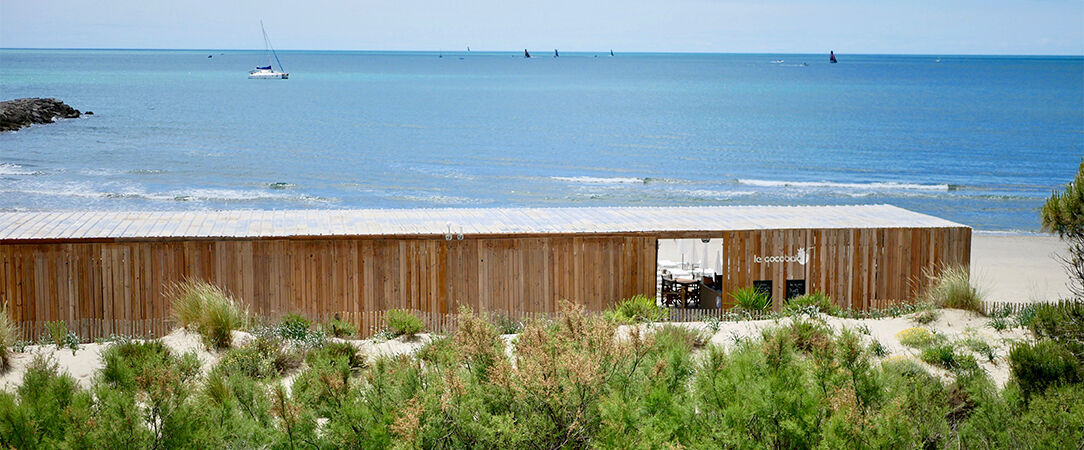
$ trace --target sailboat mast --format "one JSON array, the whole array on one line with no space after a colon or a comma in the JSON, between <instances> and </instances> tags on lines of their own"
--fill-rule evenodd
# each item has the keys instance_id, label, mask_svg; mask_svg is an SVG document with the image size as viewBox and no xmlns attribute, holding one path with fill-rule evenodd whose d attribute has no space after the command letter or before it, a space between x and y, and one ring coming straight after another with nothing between
<instances>
[{"instance_id":1,"label":"sailboat mast","mask_svg":"<svg viewBox=\"0 0 1084 450\"><path fill-rule=\"evenodd\" d=\"M265 51L268 51L268 65L271 65L271 58L273 55L275 61L278 65L281 73L285 71L276 53L266 32L262 19L260 22L261 26L261 30L265 43Z\"/></svg>"}]
</instances>

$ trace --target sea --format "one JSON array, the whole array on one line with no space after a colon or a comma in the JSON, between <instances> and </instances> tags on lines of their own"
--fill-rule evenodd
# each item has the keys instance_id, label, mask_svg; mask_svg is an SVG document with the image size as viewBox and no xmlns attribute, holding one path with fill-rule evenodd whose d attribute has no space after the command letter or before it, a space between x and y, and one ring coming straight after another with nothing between
<instances>
[{"instance_id":1,"label":"sea","mask_svg":"<svg viewBox=\"0 0 1084 450\"><path fill-rule=\"evenodd\" d=\"M538 48L528 60L519 52L399 52L277 51L289 80L248 80L247 71L268 61L263 51L183 50L30 50L0 49L0 98L55 97L91 115L0 134L0 211L282 209L891 204L966 224L980 231L1028 233L1040 231L1039 209L1046 198L1073 178L1084 155L1084 58L926 55L839 55L839 64L829 64L827 54L656 54L615 52L551 52Z\"/></svg>"}]
</instances>

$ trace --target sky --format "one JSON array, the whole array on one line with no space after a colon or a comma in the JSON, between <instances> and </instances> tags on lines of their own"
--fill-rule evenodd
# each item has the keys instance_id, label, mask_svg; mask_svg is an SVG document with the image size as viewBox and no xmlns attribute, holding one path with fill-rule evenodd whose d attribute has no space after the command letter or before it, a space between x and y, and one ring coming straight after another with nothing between
<instances>
[{"instance_id":1,"label":"sky","mask_svg":"<svg viewBox=\"0 0 1084 450\"><path fill-rule=\"evenodd\" d=\"M833 49L840 53L1084 55L1084 0L904 0L888 2L873 0L554 0L548 1L498 0L388 0L384 1L274 0L1 0L0 5L0 48L128 48L263 49L258 20L264 20L276 48L318 50L460 50L469 45L474 50L560 49L564 51L625 51L773 53L818 53Z\"/></svg>"}]
</instances>

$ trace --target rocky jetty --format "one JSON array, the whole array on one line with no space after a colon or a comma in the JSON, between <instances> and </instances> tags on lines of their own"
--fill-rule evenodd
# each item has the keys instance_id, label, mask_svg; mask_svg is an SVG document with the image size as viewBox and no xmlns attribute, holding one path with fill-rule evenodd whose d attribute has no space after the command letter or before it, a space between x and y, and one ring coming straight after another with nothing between
<instances>
[{"instance_id":1,"label":"rocky jetty","mask_svg":"<svg viewBox=\"0 0 1084 450\"><path fill-rule=\"evenodd\" d=\"M56 118L77 118L81 116L80 111L55 98L23 98L0 102L0 132L16 130L35 124L53 123Z\"/></svg>"}]
</instances>

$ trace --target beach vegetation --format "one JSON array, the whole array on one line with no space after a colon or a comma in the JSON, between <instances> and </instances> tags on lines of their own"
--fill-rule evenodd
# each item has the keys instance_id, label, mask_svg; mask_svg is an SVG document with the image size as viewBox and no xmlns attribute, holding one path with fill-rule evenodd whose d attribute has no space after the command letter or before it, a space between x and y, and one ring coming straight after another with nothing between
<instances>
[{"instance_id":1,"label":"beach vegetation","mask_svg":"<svg viewBox=\"0 0 1084 450\"><path fill-rule=\"evenodd\" d=\"M946 369L955 372L977 370L979 367L975 358L971 355L957 351L957 346L952 343L946 342L941 342L922 349L920 355L920 359L926 363Z\"/></svg>"},{"instance_id":2,"label":"beach vegetation","mask_svg":"<svg viewBox=\"0 0 1084 450\"><path fill-rule=\"evenodd\" d=\"M959 265L945 268L939 273L927 273L930 283L921 295L922 301L928 304L936 305L936 307L962 309L983 313L983 296L980 290L971 284L968 271Z\"/></svg>"},{"instance_id":3,"label":"beach vegetation","mask_svg":"<svg viewBox=\"0 0 1084 450\"><path fill-rule=\"evenodd\" d=\"M750 287L740 288L731 293L731 297L735 300L735 304L744 311L749 312L757 312L766 311L770 309L772 305L772 297L769 293L751 286Z\"/></svg>"},{"instance_id":4,"label":"beach vegetation","mask_svg":"<svg viewBox=\"0 0 1084 450\"><path fill-rule=\"evenodd\" d=\"M822 314L835 315L839 313L840 309L830 297L821 291L815 291L812 293L803 295L787 300L784 307L784 311L797 312L813 308L818 312Z\"/></svg>"},{"instance_id":5,"label":"beach vegetation","mask_svg":"<svg viewBox=\"0 0 1084 450\"><path fill-rule=\"evenodd\" d=\"M1064 347L1079 359L1084 361L1084 300L1064 300L1054 303L1041 303L1033 305L1034 317L1030 320L1029 329L1037 340L1051 340Z\"/></svg>"},{"instance_id":6,"label":"beach vegetation","mask_svg":"<svg viewBox=\"0 0 1084 450\"><path fill-rule=\"evenodd\" d=\"M284 339L292 341L303 341L308 337L311 327L311 322L299 314L293 313L288 313L282 317L278 326L278 334Z\"/></svg>"},{"instance_id":7,"label":"beach vegetation","mask_svg":"<svg viewBox=\"0 0 1084 450\"><path fill-rule=\"evenodd\" d=\"M917 349L924 349L942 341L943 338L926 328L920 327L913 327L902 330L896 334L897 340L903 345Z\"/></svg>"},{"instance_id":8,"label":"beach vegetation","mask_svg":"<svg viewBox=\"0 0 1084 450\"><path fill-rule=\"evenodd\" d=\"M1081 361L1064 346L1053 340L1043 340L1036 343L1017 343L1009 353L1009 361L1012 374L1025 398L1044 392L1048 387L1080 382L1084 372Z\"/></svg>"},{"instance_id":9,"label":"beach vegetation","mask_svg":"<svg viewBox=\"0 0 1084 450\"><path fill-rule=\"evenodd\" d=\"M244 346L228 350L222 356L214 370L220 372L225 376L239 375L261 380L268 380L277 378L287 372L300 366L305 357L302 349L294 345L288 345L284 339L272 330L264 329L256 332L252 341Z\"/></svg>"},{"instance_id":10,"label":"beach vegetation","mask_svg":"<svg viewBox=\"0 0 1084 450\"><path fill-rule=\"evenodd\" d=\"M919 324L924 325L928 324L934 321L940 317L940 311L931 307L922 309L915 313L911 317L913 321Z\"/></svg>"},{"instance_id":11,"label":"beach vegetation","mask_svg":"<svg viewBox=\"0 0 1084 450\"><path fill-rule=\"evenodd\" d=\"M990 362L994 362L996 359L996 354L994 348L985 340L979 336L973 333L967 335L964 339L960 340L959 343L970 350L986 358Z\"/></svg>"},{"instance_id":12,"label":"beach vegetation","mask_svg":"<svg viewBox=\"0 0 1084 450\"><path fill-rule=\"evenodd\" d=\"M820 317L795 316L729 346L712 345L705 331L689 326L627 327L618 332L619 323L565 302L553 320L530 321L509 345L492 319L462 309L453 332L430 341L413 354L381 355L368 362L350 342L329 342L313 348L293 345L273 327L253 330L253 342L224 352L218 366L201 378L195 354L176 355L156 341L117 340L102 351L103 366L87 389L45 357L34 357L17 389L0 392L0 446L20 448L118 447L131 448L329 448L348 447L395 448L626 448L630 442L649 448L747 448L751 442L771 448L936 448L955 446L1005 448L1033 447L1074 448L1084 437L1084 384L1071 365L1078 361L1065 343L1072 326L1043 326L1036 344L1019 344L1010 382L999 389L968 352L982 353L977 335L952 343L920 327L905 334L925 335L921 360L950 371L945 382L916 358L905 355L882 357L868 336L856 328L833 329ZM294 369L277 367L275 354L294 350L307 353L290 389L274 381Z\"/></svg>"},{"instance_id":13,"label":"beach vegetation","mask_svg":"<svg viewBox=\"0 0 1084 450\"><path fill-rule=\"evenodd\" d=\"M71 349L73 352L79 349L79 345L80 341L77 335L70 331L67 326L67 322L60 320L54 321L46 322L45 326L46 332L42 337L48 336L51 342L57 349L64 348Z\"/></svg>"},{"instance_id":14,"label":"beach vegetation","mask_svg":"<svg viewBox=\"0 0 1084 450\"><path fill-rule=\"evenodd\" d=\"M386 311L385 322L386 328L390 333L392 337L403 336L407 338L412 338L423 330L424 326L421 319L407 310L395 309Z\"/></svg>"},{"instance_id":15,"label":"beach vegetation","mask_svg":"<svg viewBox=\"0 0 1084 450\"><path fill-rule=\"evenodd\" d=\"M1070 277L1069 290L1076 298L1084 298L1084 159L1082 159L1076 177L1067 184L1063 192L1053 192L1043 206L1040 213L1042 228L1046 231L1056 234L1068 243L1068 253L1061 259Z\"/></svg>"},{"instance_id":16,"label":"beach vegetation","mask_svg":"<svg viewBox=\"0 0 1084 450\"><path fill-rule=\"evenodd\" d=\"M1036 315L1035 304L1026 304L1017 310L1013 318L1013 322L1019 327L1030 328L1031 325Z\"/></svg>"},{"instance_id":17,"label":"beach vegetation","mask_svg":"<svg viewBox=\"0 0 1084 450\"><path fill-rule=\"evenodd\" d=\"M709 331L697 328L671 324L665 324L655 331L653 337L656 341L664 340L666 341L681 342L681 345L685 346L691 349L699 349L704 347L711 339L712 335Z\"/></svg>"},{"instance_id":18,"label":"beach vegetation","mask_svg":"<svg viewBox=\"0 0 1084 450\"><path fill-rule=\"evenodd\" d=\"M218 349L229 347L232 341L232 331L243 329L248 325L249 315L240 301L235 299L222 289L207 282L196 280L187 280L171 286L168 292L173 317L177 324L199 333L208 347Z\"/></svg>"},{"instance_id":19,"label":"beach vegetation","mask_svg":"<svg viewBox=\"0 0 1084 450\"><path fill-rule=\"evenodd\" d=\"M488 317L500 334L506 335L511 334L517 334L522 331L525 326L525 322L513 319L510 315L502 311L492 313L488 314Z\"/></svg>"},{"instance_id":20,"label":"beach vegetation","mask_svg":"<svg viewBox=\"0 0 1084 450\"><path fill-rule=\"evenodd\" d=\"M324 362L344 366L350 369L359 369L365 367L366 363L365 357L358 348L348 342L329 342L324 345L309 351L305 358L306 363L310 366L314 366Z\"/></svg>"},{"instance_id":21,"label":"beach vegetation","mask_svg":"<svg viewBox=\"0 0 1084 450\"><path fill-rule=\"evenodd\" d=\"M11 354L13 350L17 350L20 345L20 335L18 326L9 314L6 301L0 308L0 374L5 372L11 367Z\"/></svg>"},{"instance_id":22,"label":"beach vegetation","mask_svg":"<svg viewBox=\"0 0 1084 450\"><path fill-rule=\"evenodd\" d=\"M324 323L322 329L327 335L339 338L350 338L358 335L358 328L352 323L342 319L338 313L333 318Z\"/></svg>"},{"instance_id":23,"label":"beach vegetation","mask_svg":"<svg viewBox=\"0 0 1084 450\"><path fill-rule=\"evenodd\" d=\"M605 311L603 315L608 319L620 323L628 324L639 323L647 323L664 321L668 318L669 310L658 305L655 298L640 294L629 298L618 301L613 307Z\"/></svg>"}]
</instances>

